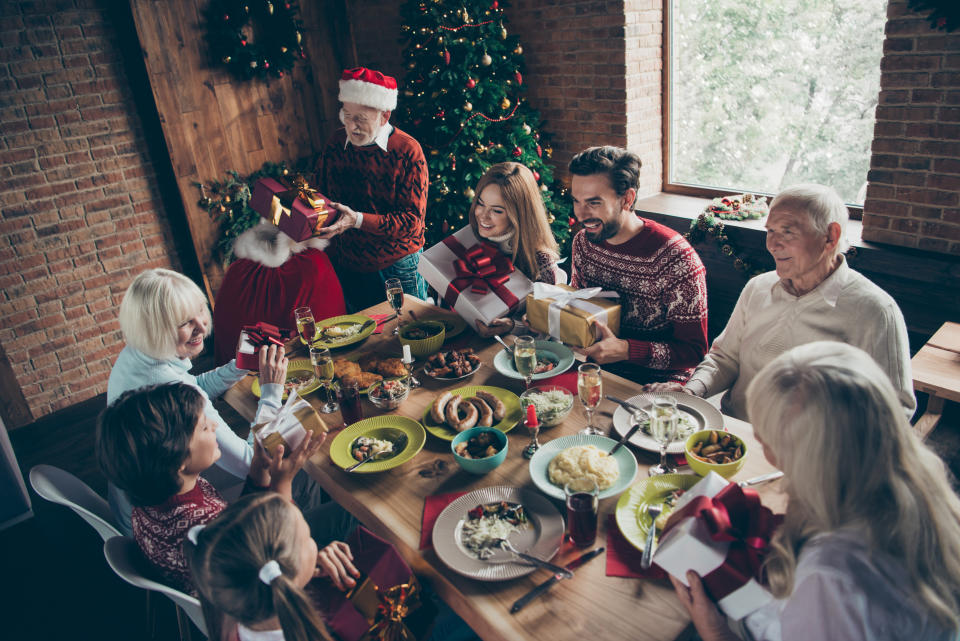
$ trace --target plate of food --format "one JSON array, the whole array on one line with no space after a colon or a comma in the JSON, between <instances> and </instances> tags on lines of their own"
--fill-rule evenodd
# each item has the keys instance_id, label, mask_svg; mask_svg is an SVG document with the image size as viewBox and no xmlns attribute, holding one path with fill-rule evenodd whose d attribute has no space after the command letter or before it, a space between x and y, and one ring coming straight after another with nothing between
<instances>
[{"instance_id":1,"label":"plate of food","mask_svg":"<svg viewBox=\"0 0 960 641\"><path fill-rule=\"evenodd\" d=\"M313 365L308 358L289 359L282 397L285 401L291 391L295 389L300 396L305 396L319 388L320 382L315 376ZM251 391L259 399L261 392L258 375L252 382Z\"/></svg>"},{"instance_id":2,"label":"plate of food","mask_svg":"<svg viewBox=\"0 0 960 641\"><path fill-rule=\"evenodd\" d=\"M442 440L451 441L458 433L475 426L485 426L492 427L506 433L510 431L521 419L521 408L518 396L506 389L489 386L469 386L440 392L423 414L423 424L427 431Z\"/></svg>"},{"instance_id":3,"label":"plate of food","mask_svg":"<svg viewBox=\"0 0 960 641\"><path fill-rule=\"evenodd\" d=\"M647 533L653 521L648 513L648 508L653 505L662 505L662 512L655 521L658 533L662 530L683 493L691 488L701 479L697 475L683 474L664 474L643 479L620 496L615 509L615 516L618 527L625 537L633 546L642 551L644 547Z\"/></svg>"},{"instance_id":4,"label":"plate of food","mask_svg":"<svg viewBox=\"0 0 960 641\"><path fill-rule=\"evenodd\" d=\"M445 328L445 334L444 343L449 342L450 339L461 334L467 327L466 322L457 314L435 314L425 314L416 316L419 320L426 321L430 320L442 322Z\"/></svg>"},{"instance_id":5,"label":"plate of food","mask_svg":"<svg viewBox=\"0 0 960 641\"><path fill-rule=\"evenodd\" d=\"M541 446L530 460L529 467L531 477L535 485L544 493L553 498L564 500L564 484L588 476L593 477L598 485L600 499L618 495L633 483L638 469L636 460L629 448L621 447L612 457L608 453L618 442L602 435L589 435L580 433L554 439Z\"/></svg>"},{"instance_id":6,"label":"plate of food","mask_svg":"<svg viewBox=\"0 0 960 641\"><path fill-rule=\"evenodd\" d=\"M361 393L367 393L374 384L384 380L395 380L407 376L407 368L400 357L385 358L373 353L355 355L334 359L334 377L342 384L355 378Z\"/></svg>"},{"instance_id":7,"label":"plate of food","mask_svg":"<svg viewBox=\"0 0 960 641\"><path fill-rule=\"evenodd\" d=\"M317 321L317 338L313 344L333 349L357 343L369 337L376 330L376 324L369 316L358 314L337 316Z\"/></svg>"},{"instance_id":8,"label":"plate of food","mask_svg":"<svg viewBox=\"0 0 960 641\"><path fill-rule=\"evenodd\" d=\"M476 372L481 366L481 360L474 352L473 348L442 350L427 358L423 371L428 376L437 380L446 381L453 381L465 378Z\"/></svg>"},{"instance_id":9,"label":"plate of food","mask_svg":"<svg viewBox=\"0 0 960 641\"><path fill-rule=\"evenodd\" d=\"M508 539L516 549L544 560L551 560L559 550L564 535L564 521L562 515L548 500L531 490L504 486L493 486L469 492L454 501L443 510L436 520L432 534L432 542L438 557L455 572L468 577L485 581L499 581L512 579L534 573L537 569L500 548L496 543L499 538Z\"/></svg>"},{"instance_id":10,"label":"plate of food","mask_svg":"<svg viewBox=\"0 0 960 641\"><path fill-rule=\"evenodd\" d=\"M564 372L572 366L575 360L573 351L564 344L555 341L535 340L537 352L537 368L532 378L535 381L551 377ZM498 372L510 378L523 380L523 376L516 369L513 358L512 353L504 349L497 353L494 359L494 365Z\"/></svg>"},{"instance_id":11,"label":"plate of food","mask_svg":"<svg viewBox=\"0 0 960 641\"><path fill-rule=\"evenodd\" d=\"M340 468L347 468L365 457L355 458L361 454L367 454L372 449L385 452L382 456L355 469L353 473L376 473L392 469L410 460L420 452L426 440L426 434L422 425L413 419L392 414L369 418L354 423L340 432L331 443L329 453L331 461ZM407 436L404 444L401 435ZM397 448L398 443L403 447Z\"/></svg>"},{"instance_id":12,"label":"plate of food","mask_svg":"<svg viewBox=\"0 0 960 641\"><path fill-rule=\"evenodd\" d=\"M684 454L684 441L691 434L697 431L714 428L723 430L723 416L713 405L701 398L681 392L664 392L659 394L676 398L679 417L679 430L676 438L667 449L668 454ZM640 429L631 438L629 443L640 448L656 452L660 451L660 445L650 436L648 422L644 420ZM618 405L613 414L613 432L621 437L629 431L633 424L632 414ZM648 408L651 404L650 397L657 394L640 394L627 399L628 402L642 409Z\"/></svg>"}]
</instances>

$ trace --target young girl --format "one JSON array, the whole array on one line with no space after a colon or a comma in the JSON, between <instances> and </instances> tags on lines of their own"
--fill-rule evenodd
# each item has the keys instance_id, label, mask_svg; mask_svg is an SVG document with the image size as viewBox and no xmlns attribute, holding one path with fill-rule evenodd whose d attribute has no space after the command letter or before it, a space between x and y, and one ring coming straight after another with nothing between
<instances>
[{"instance_id":1,"label":"young girl","mask_svg":"<svg viewBox=\"0 0 960 641\"><path fill-rule=\"evenodd\" d=\"M566 275L557 265L558 247L549 226L547 213L539 189L531 171L523 165L515 162L506 162L491 166L477 184L475 197L469 212L469 223L477 236L496 244L502 252L510 257L516 268L532 281L554 284L566 282ZM478 322L478 332L486 337L511 331L515 323L511 317L494 320L489 326Z\"/></svg>"},{"instance_id":2,"label":"young girl","mask_svg":"<svg viewBox=\"0 0 960 641\"><path fill-rule=\"evenodd\" d=\"M315 576L328 576L339 589L346 589L360 573L352 563L352 553L345 543L337 541L320 550L310 535L310 528L296 506L277 493L261 493L243 497L229 506L207 525L193 528L184 543L184 549L201 601L210 639L214 641L298 641L333 640L304 588Z\"/></svg>"}]
</instances>

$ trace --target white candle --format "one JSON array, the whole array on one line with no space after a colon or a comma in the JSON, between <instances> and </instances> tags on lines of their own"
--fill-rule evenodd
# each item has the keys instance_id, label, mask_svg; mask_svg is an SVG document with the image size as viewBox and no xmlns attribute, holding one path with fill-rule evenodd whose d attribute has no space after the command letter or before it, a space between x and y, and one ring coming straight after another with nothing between
<instances>
[{"instance_id":1,"label":"white candle","mask_svg":"<svg viewBox=\"0 0 960 641\"><path fill-rule=\"evenodd\" d=\"M413 361L409 344L403 344L403 359L405 363L412 363Z\"/></svg>"}]
</instances>

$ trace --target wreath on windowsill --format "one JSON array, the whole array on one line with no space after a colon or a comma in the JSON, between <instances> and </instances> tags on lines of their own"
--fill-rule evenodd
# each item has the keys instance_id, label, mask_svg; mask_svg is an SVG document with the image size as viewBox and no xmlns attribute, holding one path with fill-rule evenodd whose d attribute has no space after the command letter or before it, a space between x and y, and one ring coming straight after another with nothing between
<instances>
[{"instance_id":1,"label":"wreath on windowsill","mask_svg":"<svg viewBox=\"0 0 960 641\"><path fill-rule=\"evenodd\" d=\"M918 13L930 11L928 18L933 28L940 29L944 29L949 32L954 30L960 27L960 4L955 0L909 0L909 5L912 10Z\"/></svg>"},{"instance_id":2,"label":"wreath on windowsill","mask_svg":"<svg viewBox=\"0 0 960 641\"><path fill-rule=\"evenodd\" d=\"M293 68L298 60L307 58L302 46L302 23L299 19L295 3L282 0L212 0L206 10L206 35L212 65L225 65L238 79L248 80L255 77L264 78L269 76L282 77Z\"/></svg>"}]
</instances>

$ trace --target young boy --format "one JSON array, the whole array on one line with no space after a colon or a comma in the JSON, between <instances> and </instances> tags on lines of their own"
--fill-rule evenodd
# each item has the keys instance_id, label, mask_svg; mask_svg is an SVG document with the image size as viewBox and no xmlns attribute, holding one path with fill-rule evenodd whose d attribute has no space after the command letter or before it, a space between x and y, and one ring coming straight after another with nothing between
<instances>
[{"instance_id":1,"label":"young boy","mask_svg":"<svg viewBox=\"0 0 960 641\"><path fill-rule=\"evenodd\" d=\"M164 580L181 591L195 593L182 549L183 540L191 527L208 522L226 507L226 502L213 486L199 475L218 460L220 453L215 434L216 423L204 413L205 399L196 388L182 382L146 387L124 393L101 414L97 427L96 452L98 464L109 481L130 494L134 504L132 523L134 537L147 559L158 568ZM284 460L282 445L272 459L257 441L243 493L272 490L291 500L291 482L305 461L317 452L324 438L313 438L309 432L303 442Z\"/></svg>"}]
</instances>

